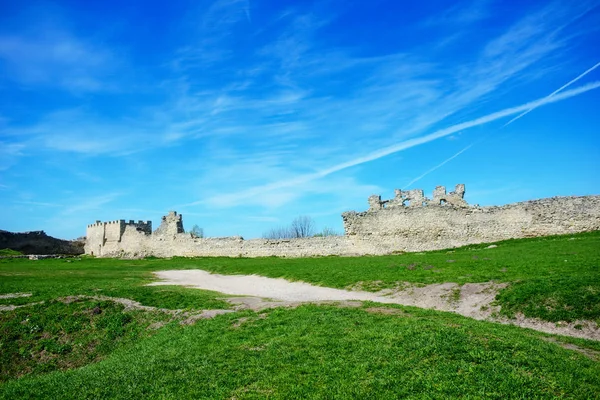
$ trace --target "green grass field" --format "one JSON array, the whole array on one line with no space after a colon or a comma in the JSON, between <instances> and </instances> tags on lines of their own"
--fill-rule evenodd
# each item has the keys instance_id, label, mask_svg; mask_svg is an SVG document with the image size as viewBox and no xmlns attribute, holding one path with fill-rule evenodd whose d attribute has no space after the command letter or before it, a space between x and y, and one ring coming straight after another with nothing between
<instances>
[{"instance_id":1,"label":"green grass field","mask_svg":"<svg viewBox=\"0 0 600 400\"><path fill-rule=\"evenodd\" d=\"M10 249L0 249L0 256L13 256L22 255L22 253L18 251Z\"/></svg>"},{"instance_id":2,"label":"green grass field","mask_svg":"<svg viewBox=\"0 0 600 400\"><path fill-rule=\"evenodd\" d=\"M600 398L600 342L554 336L520 328L473 320L453 314L389 305L365 304L360 308L308 305L293 309L236 312L186 325L179 324L180 318L156 311L123 311L123 305L89 298L65 302L64 297L77 295L122 297L156 307L187 310L228 309L223 294L171 286L143 286L154 280L152 270L200 268L224 274L259 274L338 288L357 286L375 291L405 282L424 284L447 282L509 282L496 298L506 316L518 313L551 321L590 320L600 324L600 232L499 242L494 249L481 244L452 250L378 257L330 257L303 259L187 258L131 260L95 259L0 259L0 294L31 293L29 297L0 298L0 306L43 303L0 312L0 398L213 398L218 399L303 398Z\"/></svg>"}]
</instances>

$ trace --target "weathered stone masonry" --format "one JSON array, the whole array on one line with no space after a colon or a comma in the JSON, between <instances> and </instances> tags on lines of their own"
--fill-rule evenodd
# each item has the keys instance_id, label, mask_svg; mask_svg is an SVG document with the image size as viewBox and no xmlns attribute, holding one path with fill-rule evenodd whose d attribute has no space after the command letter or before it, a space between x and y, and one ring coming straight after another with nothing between
<instances>
[{"instance_id":1,"label":"weathered stone masonry","mask_svg":"<svg viewBox=\"0 0 600 400\"><path fill-rule=\"evenodd\" d=\"M160 227L152 233L152 222L118 220L88 225L85 252L103 257L142 257L151 255L159 257L182 256L207 256L250 257L269 256L298 257L336 255L378 255L399 252L432 250L509 239L600 230L600 196L566 197L556 197L511 204L497 207L470 206L464 199L465 186L459 183L453 192L447 193L443 186L437 186L431 199L425 196L422 190L396 191L394 199L382 200L380 196L369 196L369 210L364 212L347 212L342 214L346 236L321 237L297 239L257 239L245 240L240 237L210 238L194 238L188 233L184 233L182 216L173 211L163 217Z\"/></svg>"},{"instance_id":2,"label":"weathered stone masonry","mask_svg":"<svg viewBox=\"0 0 600 400\"><path fill-rule=\"evenodd\" d=\"M470 206L464 200L464 185L457 185L454 192L447 194L444 187L436 187L432 201L423 196L422 191L396 192L396 198L388 201L370 201L371 208L365 212L347 212L342 215L346 234L350 237L355 236L376 241L388 241L393 240L410 250L437 249L461 246L474 243L490 242L507 239L542 236L596 230L600 229L600 196L566 197L556 197L491 207ZM407 199L411 204L405 204Z\"/></svg>"},{"instance_id":3,"label":"weathered stone masonry","mask_svg":"<svg viewBox=\"0 0 600 400\"><path fill-rule=\"evenodd\" d=\"M98 220L94 224L87 225L85 252L87 254L99 256L110 256L110 254L105 254L107 250L121 246L127 247L127 243L120 244L126 231L128 230L145 235L150 235L152 232L152 221L137 221L131 220L127 223L123 220L119 220L104 222Z\"/></svg>"}]
</instances>

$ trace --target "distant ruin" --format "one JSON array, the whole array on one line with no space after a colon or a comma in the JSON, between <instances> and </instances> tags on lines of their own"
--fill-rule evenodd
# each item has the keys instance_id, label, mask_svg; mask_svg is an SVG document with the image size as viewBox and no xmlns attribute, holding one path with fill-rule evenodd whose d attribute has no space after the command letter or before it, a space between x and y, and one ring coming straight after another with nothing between
<instances>
[{"instance_id":1,"label":"distant ruin","mask_svg":"<svg viewBox=\"0 0 600 400\"><path fill-rule=\"evenodd\" d=\"M373 195L368 198L369 207L369 211L376 211L384 208L417 207L422 207L430 205L435 205L461 207L465 207L469 204L464 200L465 188L465 184L457 184L454 192L446 193L446 188L443 186L437 186L433 192L433 199L429 199L424 196L423 190L419 189L404 191L396 189L394 198L390 200L386 200L382 201L380 195Z\"/></svg>"},{"instance_id":2,"label":"distant ruin","mask_svg":"<svg viewBox=\"0 0 600 400\"><path fill-rule=\"evenodd\" d=\"M239 236L218 238L197 238L184 231L182 215L174 211L163 217L159 228L152 232L152 222L119 220L108 222L99 222L88 225L85 253L101 257L192 256L258 257L263 256L302 257L335 255L342 256L375 255L442 249L514 238L521 238L600 230L600 196L556 197L511 204L503 206L481 207L469 204L464 200L465 184L458 184L453 192L447 193L444 186L436 187L430 200L421 189L404 191L396 189L394 199L382 200L380 195L373 195L368 198L369 210L361 212L350 211L342 214L345 236L337 236L288 239L255 239L245 240Z\"/></svg>"}]
</instances>

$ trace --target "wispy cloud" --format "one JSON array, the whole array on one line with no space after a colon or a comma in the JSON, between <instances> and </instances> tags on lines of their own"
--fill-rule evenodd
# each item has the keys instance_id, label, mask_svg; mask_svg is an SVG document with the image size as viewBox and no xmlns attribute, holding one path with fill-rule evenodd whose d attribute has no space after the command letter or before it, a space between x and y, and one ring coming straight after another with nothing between
<instances>
[{"instance_id":1,"label":"wispy cloud","mask_svg":"<svg viewBox=\"0 0 600 400\"><path fill-rule=\"evenodd\" d=\"M425 57L404 53L368 57L355 55L352 49L322 49L318 40L318 32L336 17L324 20L308 15L287 14L280 20L288 22L274 40L262 45L258 52L260 63L244 66L213 92L188 86L180 95L181 115L189 114L194 116L179 122L171 139L179 141L225 134L229 141L212 140L211 156L204 164L211 174L199 185L213 189L200 200L185 205L236 206L248 201L267 206L292 202L301 196L282 189L300 186L354 166L363 164L423 143L516 113L513 109L479 118L473 118L498 95L504 93L507 84L522 85L525 73L534 65L543 69L542 61L567 46L568 40L560 36L561 30L586 10L585 6L569 8L553 2L543 9L530 13L484 44L480 51L463 58L450 68ZM244 157L228 162L220 161L221 154L238 153L231 141L235 136L243 143L243 152L257 155L246 162ZM482 3L477 15L461 15L461 10L454 10L449 15L474 21L487 16L487 5ZM224 194L222 181L243 189ZM470 118L474 125L455 123ZM328 136L328 131L344 133ZM452 128L439 129L443 124Z\"/></svg>"},{"instance_id":2,"label":"wispy cloud","mask_svg":"<svg viewBox=\"0 0 600 400\"><path fill-rule=\"evenodd\" d=\"M200 68L208 67L231 58L235 54L231 47L233 40L233 30L239 22L250 23L250 0L217 0L208 7L198 7L201 13L191 12L189 24L195 26L196 33L191 39L191 43L178 49L177 54L171 65L179 71L186 72Z\"/></svg>"},{"instance_id":3,"label":"wispy cloud","mask_svg":"<svg viewBox=\"0 0 600 400\"><path fill-rule=\"evenodd\" d=\"M136 107L128 118L102 118L81 110L66 110L49 114L33 127L19 128L20 132L37 132L36 141L49 149L95 155L99 154L126 155L146 149L206 138L239 137L252 138L252 151L263 152L270 148L271 138L277 138L278 142L299 143L303 148L300 160L307 154L318 154L320 159L354 152L355 144L364 141L367 147L382 146L390 142L417 135L446 119L465 110L471 111L504 83L518 76L522 71L565 44L557 38L556 16L565 17L556 3L518 22L497 38L489 42L481 53L450 70L426 58L402 53L369 57L354 55L352 49L322 49L317 33L337 16L330 14L326 20L312 15L289 12L272 27L280 32L266 42L250 29L245 12L250 3L242 0L220 0L196 17L199 22L197 41L180 49L172 67L172 76L158 87L165 99L160 105ZM70 84L77 81L78 72L93 75L110 63L112 55L65 34L54 34L48 39L15 39L10 46L41 46L43 51L6 52L14 64L24 63L32 66L31 74L23 67L24 74L58 82L52 71L60 71ZM247 54L237 54L235 39L241 35L256 36L256 43ZM232 57L248 61L234 69L229 66ZM346 132L342 141L339 135L327 136L323 133L333 129ZM39 65L49 65L48 71L35 72ZM317 137L322 138L317 146L309 144ZM40 57L30 63L24 57Z\"/></svg>"},{"instance_id":4,"label":"wispy cloud","mask_svg":"<svg viewBox=\"0 0 600 400\"><path fill-rule=\"evenodd\" d=\"M407 140L394 145L379 149L371 153L330 167L310 174L301 175L289 180L275 182L255 187L239 192L232 193L188 204L186 206L208 203L223 204L230 206L238 205L249 198L257 196L268 196L268 192L278 189L296 186L319 179L348 168L376 160L389 155L448 136L454 133L465 130L522 112L529 109L560 101L600 88L600 81L596 81L572 90L567 91L552 97L546 97L518 106L505 109L465 122L442 129L418 138Z\"/></svg>"},{"instance_id":5,"label":"wispy cloud","mask_svg":"<svg viewBox=\"0 0 600 400\"><path fill-rule=\"evenodd\" d=\"M45 207L39 202L31 202L30 206L44 208L43 217L38 220L36 225L48 230L49 234L54 236L70 238L85 235L85 229L86 225L100 218L101 215L105 215L104 210L109 207L119 198L124 194L121 192L111 192L113 193L98 194L91 196L87 196L79 195L69 199L59 206L51 206ZM64 234L67 230L71 234ZM113 220L118 217L112 217Z\"/></svg>"},{"instance_id":6,"label":"wispy cloud","mask_svg":"<svg viewBox=\"0 0 600 400\"><path fill-rule=\"evenodd\" d=\"M49 174L59 171L82 184L91 183L111 193L108 176L118 175L118 183L161 188L158 198L139 204L137 197L127 201L138 202L137 208L123 208L116 198L91 211L98 214L105 206L115 212L155 211L175 202L184 203L185 213L212 214L224 208L245 207L251 214L266 218L279 218L270 210L299 207L310 197L312 205L319 199L327 210L343 207L345 190L360 198L375 188L360 181L381 182L383 176L367 176L367 163L492 121L526 112L529 108L504 108L533 98L531 87L563 76L585 60L574 56L574 46L582 35L576 24L594 5L587 1L569 4L559 1L515 6L501 16L496 15L499 3L469 0L442 9L425 24L416 20L388 31L407 40L373 40L378 25L362 30L361 2L300 2L291 7L281 3L220 0L193 7L177 7L165 13L164 34L150 34L148 38L123 28L127 36L103 43L96 32L90 33L76 24L48 23L11 31L0 29L0 85L16 87L24 102L1 114L7 118L0 122L0 169L9 170L11 188L20 175L34 174L25 161L34 161ZM532 107L558 101L594 88L586 86L528 104ZM42 106L23 113L32 94ZM356 165L362 175L339 184ZM56 199L32 196L28 200L51 203ZM453 34L452 42L442 49L438 44ZM135 67L135 74L122 74L129 64ZM46 102L47 96L62 95L56 102ZM406 169L395 176L408 181ZM347 23L360 23L353 32ZM414 15L430 14L423 8Z\"/></svg>"},{"instance_id":7,"label":"wispy cloud","mask_svg":"<svg viewBox=\"0 0 600 400\"><path fill-rule=\"evenodd\" d=\"M19 204L30 205L40 207L63 207L62 205L58 204L44 202L28 201L17 201L14 203Z\"/></svg>"},{"instance_id":8,"label":"wispy cloud","mask_svg":"<svg viewBox=\"0 0 600 400\"><path fill-rule=\"evenodd\" d=\"M262 132L261 137L274 128L302 123L302 131L296 129L296 134L310 135L330 128L328 124L334 121L339 130L348 124L347 135L378 141L372 132L393 131L404 137L414 135L475 103L507 81L563 44L545 36L552 21L542 23L537 19L518 24L506 34L490 43L474 63L466 63L453 75L442 66L416 59L410 55L396 54L384 57L355 57L340 51L328 52L314 47L316 32L328 22L312 19L308 16L288 16L292 21L277 39L262 47L258 54L265 60L258 65L251 65L238 71L219 89L208 92L190 87L179 93L179 114L194 117L181 119L167 135L169 140L178 141L217 132L240 134ZM285 125L266 124L262 121L285 118ZM330 143L328 147L336 153L340 152L339 143ZM342 73L352 80L340 80ZM515 40L520 43L517 50L513 49ZM347 94L338 96L342 87ZM243 117L244 125L238 124ZM402 124L403 130L395 129ZM420 106L428 111L419 111ZM260 84L262 91L256 91Z\"/></svg>"},{"instance_id":9,"label":"wispy cloud","mask_svg":"<svg viewBox=\"0 0 600 400\"><path fill-rule=\"evenodd\" d=\"M50 28L34 32L28 32L20 34L8 34L0 35L0 66L4 67L6 77L11 78L25 84L56 86L69 90L79 92L98 91L111 88L106 79L107 75L114 70L118 60L111 52L102 47L83 40L58 29Z\"/></svg>"},{"instance_id":10,"label":"wispy cloud","mask_svg":"<svg viewBox=\"0 0 600 400\"><path fill-rule=\"evenodd\" d=\"M483 137L465 147L456 153L412 180L403 187L409 187L426 176L440 168L460 155L485 139L485 137ZM559 88L544 98L544 100L548 100L557 94L561 92L587 75L600 66L600 62L599 62ZM500 129L504 128L546 103L538 102L538 103L527 109L516 116L503 125Z\"/></svg>"},{"instance_id":11,"label":"wispy cloud","mask_svg":"<svg viewBox=\"0 0 600 400\"><path fill-rule=\"evenodd\" d=\"M6 170L16 163L21 156L23 156L23 150L25 147L25 145L21 143L14 143L4 142L0 141L0 171Z\"/></svg>"},{"instance_id":12,"label":"wispy cloud","mask_svg":"<svg viewBox=\"0 0 600 400\"><path fill-rule=\"evenodd\" d=\"M61 210L60 215L65 216L72 215L80 213L86 213L91 211L98 210L102 207L112 202L123 195L119 192L114 192L82 199L73 204L67 205Z\"/></svg>"},{"instance_id":13,"label":"wispy cloud","mask_svg":"<svg viewBox=\"0 0 600 400\"><path fill-rule=\"evenodd\" d=\"M17 127L3 130L6 136L21 142L11 144L13 148L76 153L92 156L101 155L116 156L126 156L165 144L162 137L163 133L169 129L168 124L156 120L150 115L143 121L132 121L126 118L119 120L108 120L84 108L75 108L49 113L35 124L25 127Z\"/></svg>"},{"instance_id":14,"label":"wispy cloud","mask_svg":"<svg viewBox=\"0 0 600 400\"><path fill-rule=\"evenodd\" d=\"M489 17L491 12L489 0L474 0L464 4L461 3L455 4L433 16L423 21L423 26L428 27L443 25L449 25L453 27L459 26L460 27L464 26L464 24L468 24L480 21Z\"/></svg>"}]
</instances>

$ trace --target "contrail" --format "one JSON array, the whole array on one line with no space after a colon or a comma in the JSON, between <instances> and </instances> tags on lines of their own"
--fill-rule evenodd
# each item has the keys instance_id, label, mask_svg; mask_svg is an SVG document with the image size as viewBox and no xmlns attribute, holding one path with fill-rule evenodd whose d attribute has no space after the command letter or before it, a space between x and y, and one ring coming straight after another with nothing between
<instances>
[{"instance_id":1,"label":"contrail","mask_svg":"<svg viewBox=\"0 0 600 400\"><path fill-rule=\"evenodd\" d=\"M378 150L367 155L329 168L312 174L304 175L311 178L309 180L326 176L338 171L381 158L388 155L447 136L460 131L485 124L529 109L556 102L575 96L600 87L600 81L596 81L552 97L547 97L527 103L523 105L502 110L487 115L473 120L453 125L447 128L441 129L430 134L418 138L410 139L400 143ZM306 180L302 178L302 183Z\"/></svg>"},{"instance_id":2,"label":"contrail","mask_svg":"<svg viewBox=\"0 0 600 400\"><path fill-rule=\"evenodd\" d=\"M441 163L435 166L416 178L411 181L405 185L402 189L409 187L414 183L418 181L430 173L436 170L444 165L464 152L477 143L478 142L473 142L449 158L445 160Z\"/></svg>"},{"instance_id":3,"label":"contrail","mask_svg":"<svg viewBox=\"0 0 600 400\"><path fill-rule=\"evenodd\" d=\"M437 165L411 181L403 187L408 187L421 179L444 165L473 146L474 145L483 141L485 137L489 136L489 134L479 140L472 143L455 154L441 163ZM547 96L543 99L549 99L553 97L594 70L600 66L600 61L593 66L581 74ZM504 128L532 111L541 105L537 105L533 107L526 110L503 125L500 129Z\"/></svg>"},{"instance_id":4,"label":"contrail","mask_svg":"<svg viewBox=\"0 0 600 400\"><path fill-rule=\"evenodd\" d=\"M593 66L572 80L547 96L547 98L553 97L555 95L565 89L572 84L576 82L600 66L600 61ZM524 116L536 108L532 108L525 111L512 119L502 126L505 127Z\"/></svg>"},{"instance_id":5,"label":"contrail","mask_svg":"<svg viewBox=\"0 0 600 400\"><path fill-rule=\"evenodd\" d=\"M225 204L238 204L241 200L261 194L267 191L296 186L324 177L345 169L368 162L447 136L457 132L478 126L512 115L520 113L524 111L571 98L600 87L600 81L595 81L550 97L548 96L522 105L501 110L475 119L438 130L430 134L417 138L407 140L394 145L383 148L361 157L309 174L301 175L292 179L258 186L239 192L216 196L216 197L181 205L179 207L191 206L211 202Z\"/></svg>"},{"instance_id":6,"label":"contrail","mask_svg":"<svg viewBox=\"0 0 600 400\"><path fill-rule=\"evenodd\" d=\"M250 0L248 0L245 5L244 9L246 16L248 22L251 23L250 6Z\"/></svg>"}]
</instances>

